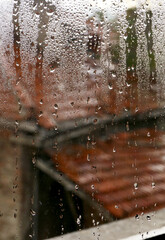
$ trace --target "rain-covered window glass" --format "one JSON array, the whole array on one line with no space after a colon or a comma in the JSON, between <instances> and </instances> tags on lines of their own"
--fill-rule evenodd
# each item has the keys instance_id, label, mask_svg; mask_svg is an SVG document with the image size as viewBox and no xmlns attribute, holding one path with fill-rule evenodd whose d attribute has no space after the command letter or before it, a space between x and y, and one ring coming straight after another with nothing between
<instances>
[{"instance_id":1,"label":"rain-covered window glass","mask_svg":"<svg viewBox=\"0 0 165 240\"><path fill-rule=\"evenodd\" d=\"M161 235L165 233L163 218L165 211L165 63L165 0L0 0L0 167L0 240L53 239L75 240L98 239L117 240L115 239L149 239L155 235Z\"/></svg>"}]
</instances>

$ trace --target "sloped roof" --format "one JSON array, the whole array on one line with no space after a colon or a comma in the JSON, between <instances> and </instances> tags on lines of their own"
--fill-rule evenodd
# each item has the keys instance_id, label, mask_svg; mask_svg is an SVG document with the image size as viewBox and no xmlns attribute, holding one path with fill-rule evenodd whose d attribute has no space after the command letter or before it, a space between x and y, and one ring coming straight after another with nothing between
<instances>
[{"instance_id":1,"label":"sloped roof","mask_svg":"<svg viewBox=\"0 0 165 240\"><path fill-rule=\"evenodd\" d=\"M82 189L103 205L114 217L122 218L160 209L160 208L165 207L165 175L164 171L165 167L164 161L165 159L165 136L163 132L153 129L141 129L130 132L120 133L109 136L109 140L98 140L94 143L88 141L87 145L75 144L65 146L57 153L49 152L58 170L65 174L75 182L75 189L77 186L77 190Z\"/></svg>"}]
</instances>

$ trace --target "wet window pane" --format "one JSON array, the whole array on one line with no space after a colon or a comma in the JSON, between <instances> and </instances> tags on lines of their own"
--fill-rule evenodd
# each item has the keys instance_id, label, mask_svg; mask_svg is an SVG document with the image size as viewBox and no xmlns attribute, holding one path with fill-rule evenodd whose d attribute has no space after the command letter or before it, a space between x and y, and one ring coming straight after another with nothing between
<instances>
[{"instance_id":1,"label":"wet window pane","mask_svg":"<svg viewBox=\"0 0 165 240\"><path fill-rule=\"evenodd\" d=\"M0 15L0 141L1 150L0 155L1 173L0 190L0 239L4 240L47 239L91 239L111 239L132 239L138 237L146 239L157 235L164 234L165 230L162 221L165 205L165 176L164 172L165 146L164 105L165 93L164 71L165 57L165 5L164 0L84 0L44 0L1 0Z\"/></svg>"}]
</instances>

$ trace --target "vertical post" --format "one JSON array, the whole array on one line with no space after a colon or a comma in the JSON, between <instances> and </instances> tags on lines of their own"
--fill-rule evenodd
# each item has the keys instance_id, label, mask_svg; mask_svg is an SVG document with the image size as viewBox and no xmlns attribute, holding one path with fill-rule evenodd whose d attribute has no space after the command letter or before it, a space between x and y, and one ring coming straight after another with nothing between
<instances>
[{"instance_id":1,"label":"vertical post","mask_svg":"<svg viewBox=\"0 0 165 240\"><path fill-rule=\"evenodd\" d=\"M137 16L136 8L132 8L127 10L127 15L126 20L127 18L128 25L126 33L127 38L126 39L126 59L127 77L126 82L128 87L126 87L126 92L127 98L126 96L127 101L127 105L129 109L133 110L136 108L136 104L138 104L138 96L137 87L138 81L136 72L137 60L137 44L136 27L135 27Z\"/></svg>"},{"instance_id":2,"label":"vertical post","mask_svg":"<svg viewBox=\"0 0 165 240\"><path fill-rule=\"evenodd\" d=\"M38 211L37 213L38 207L38 173L36 168L32 162L32 160L34 157L34 149L26 146L22 146L21 161L22 184L22 188L21 211L21 230L22 240L28 239L37 240L38 230L37 231L38 219L37 221L38 215Z\"/></svg>"},{"instance_id":3,"label":"vertical post","mask_svg":"<svg viewBox=\"0 0 165 240\"><path fill-rule=\"evenodd\" d=\"M156 82L156 68L155 57L155 53L153 47L153 40L152 23L152 17L153 15L151 10L148 10L146 13L146 27L145 31L147 42L147 49L149 58L150 72L150 84L155 84Z\"/></svg>"}]
</instances>

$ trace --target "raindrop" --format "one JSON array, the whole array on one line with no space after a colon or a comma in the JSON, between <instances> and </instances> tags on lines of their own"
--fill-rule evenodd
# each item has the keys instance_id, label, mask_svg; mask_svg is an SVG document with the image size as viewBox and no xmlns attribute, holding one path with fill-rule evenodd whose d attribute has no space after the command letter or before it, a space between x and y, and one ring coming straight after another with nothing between
<instances>
[{"instance_id":1,"label":"raindrop","mask_svg":"<svg viewBox=\"0 0 165 240\"><path fill-rule=\"evenodd\" d=\"M146 218L148 221L151 221L151 218L148 214Z\"/></svg>"},{"instance_id":2,"label":"raindrop","mask_svg":"<svg viewBox=\"0 0 165 240\"><path fill-rule=\"evenodd\" d=\"M126 126L126 130L129 131L129 123L127 122Z\"/></svg>"},{"instance_id":3,"label":"raindrop","mask_svg":"<svg viewBox=\"0 0 165 240\"><path fill-rule=\"evenodd\" d=\"M62 225L61 227L62 233L64 231L64 227Z\"/></svg>"},{"instance_id":4,"label":"raindrop","mask_svg":"<svg viewBox=\"0 0 165 240\"><path fill-rule=\"evenodd\" d=\"M109 84L108 86L109 90L112 90L113 88L112 84Z\"/></svg>"},{"instance_id":5,"label":"raindrop","mask_svg":"<svg viewBox=\"0 0 165 240\"><path fill-rule=\"evenodd\" d=\"M99 119L94 119L93 122L95 124L97 124L98 120Z\"/></svg>"},{"instance_id":6,"label":"raindrop","mask_svg":"<svg viewBox=\"0 0 165 240\"><path fill-rule=\"evenodd\" d=\"M59 203L59 206L62 207L63 207L63 203Z\"/></svg>"},{"instance_id":7,"label":"raindrop","mask_svg":"<svg viewBox=\"0 0 165 240\"><path fill-rule=\"evenodd\" d=\"M44 112L40 111L39 116L40 117L42 117L43 113Z\"/></svg>"},{"instance_id":8,"label":"raindrop","mask_svg":"<svg viewBox=\"0 0 165 240\"><path fill-rule=\"evenodd\" d=\"M81 223L81 217L80 215L77 219L77 224L80 225Z\"/></svg>"},{"instance_id":9,"label":"raindrop","mask_svg":"<svg viewBox=\"0 0 165 240\"><path fill-rule=\"evenodd\" d=\"M155 189L155 183L153 181L151 185L153 189L154 187Z\"/></svg>"},{"instance_id":10,"label":"raindrop","mask_svg":"<svg viewBox=\"0 0 165 240\"><path fill-rule=\"evenodd\" d=\"M43 100L41 98L40 102L41 106L43 104Z\"/></svg>"},{"instance_id":11,"label":"raindrop","mask_svg":"<svg viewBox=\"0 0 165 240\"><path fill-rule=\"evenodd\" d=\"M149 131L147 134L147 137L150 137L151 135Z\"/></svg>"},{"instance_id":12,"label":"raindrop","mask_svg":"<svg viewBox=\"0 0 165 240\"><path fill-rule=\"evenodd\" d=\"M58 105L56 104L54 104L54 109L58 110L56 109L58 109Z\"/></svg>"},{"instance_id":13,"label":"raindrop","mask_svg":"<svg viewBox=\"0 0 165 240\"><path fill-rule=\"evenodd\" d=\"M89 142L91 140L90 136L88 136L87 139Z\"/></svg>"},{"instance_id":14,"label":"raindrop","mask_svg":"<svg viewBox=\"0 0 165 240\"><path fill-rule=\"evenodd\" d=\"M113 153L117 152L116 151L116 149L117 148L113 147Z\"/></svg>"},{"instance_id":15,"label":"raindrop","mask_svg":"<svg viewBox=\"0 0 165 240\"><path fill-rule=\"evenodd\" d=\"M116 163L112 162L112 168L115 168L115 164Z\"/></svg>"},{"instance_id":16,"label":"raindrop","mask_svg":"<svg viewBox=\"0 0 165 240\"><path fill-rule=\"evenodd\" d=\"M134 187L136 191L138 188L138 183L134 183Z\"/></svg>"},{"instance_id":17,"label":"raindrop","mask_svg":"<svg viewBox=\"0 0 165 240\"><path fill-rule=\"evenodd\" d=\"M122 94L123 92L123 90L121 88L119 91L119 94Z\"/></svg>"},{"instance_id":18,"label":"raindrop","mask_svg":"<svg viewBox=\"0 0 165 240\"><path fill-rule=\"evenodd\" d=\"M95 143L97 142L93 141L91 143L93 146L97 144Z\"/></svg>"},{"instance_id":19,"label":"raindrop","mask_svg":"<svg viewBox=\"0 0 165 240\"><path fill-rule=\"evenodd\" d=\"M89 102L90 98L89 96L87 99L87 104Z\"/></svg>"},{"instance_id":20,"label":"raindrop","mask_svg":"<svg viewBox=\"0 0 165 240\"><path fill-rule=\"evenodd\" d=\"M75 189L78 190L79 188L79 186L77 185L75 185Z\"/></svg>"},{"instance_id":21,"label":"raindrop","mask_svg":"<svg viewBox=\"0 0 165 240\"><path fill-rule=\"evenodd\" d=\"M51 67L50 70L51 73L55 72L55 68Z\"/></svg>"},{"instance_id":22,"label":"raindrop","mask_svg":"<svg viewBox=\"0 0 165 240\"><path fill-rule=\"evenodd\" d=\"M136 221L137 220L139 220L139 215L137 213L135 216Z\"/></svg>"},{"instance_id":23,"label":"raindrop","mask_svg":"<svg viewBox=\"0 0 165 240\"><path fill-rule=\"evenodd\" d=\"M48 16L52 16L54 12L52 11L48 11L46 13Z\"/></svg>"},{"instance_id":24,"label":"raindrop","mask_svg":"<svg viewBox=\"0 0 165 240\"><path fill-rule=\"evenodd\" d=\"M19 123L16 119L15 124L17 127L19 124Z\"/></svg>"},{"instance_id":25,"label":"raindrop","mask_svg":"<svg viewBox=\"0 0 165 240\"><path fill-rule=\"evenodd\" d=\"M135 109L135 113L137 113L139 110L137 106Z\"/></svg>"},{"instance_id":26,"label":"raindrop","mask_svg":"<svg viewBox=\"0 0 165 240\"><path fill-rule=\"evenodd\" d=\"M32 159L32 163L35 164L36 162L36 158L34 156Z\"/></svg>"},{"instance_id":27,"label":"raindrop","mask_svg":"<svg viewBox=\"0 0 165 240\"><path fill-rule=\"evenodd\" d=\"M112 73L112 77L115 78L116 76L116 74L114 73Z\"/></svg>"},{"instance_id":28,"label":"raindrop","mask_svg":"<svg viewBox=\"0 0 165 240\"><path fill-rule=\"evenodd\" d=\"M87 156L87 161L90 161L90 158L88 153Z\"/></svg>"},{"instance_id":29,"label":"raindrop","mask_svg":"<svg viewBox=\"0 0 165 240\"><path fill-rule=\"evenodd\" d=\"M30 212L33 217L34 215L35 217L36 213L34 210L30 209Z\"/></svg>"},{"instance_id":30,"label":"raindrop","mask_svg":"<svg viewBox=\"0 0 165 240\"><path fill-rule=\"evenodd\" d=\"M42 55L40 53L37 58L39 59L37 60L41 60L42 59Z\"/></svg>"},{"instance_id":31,"label":"raindrop","mask_svg":"<svg viewBox=\"0 0 165 240\"><path fill-rule=\"evenodd\" d=\"M94 185L91 185L91 189L94 190Z\"/></svg>"}]
</instances>

